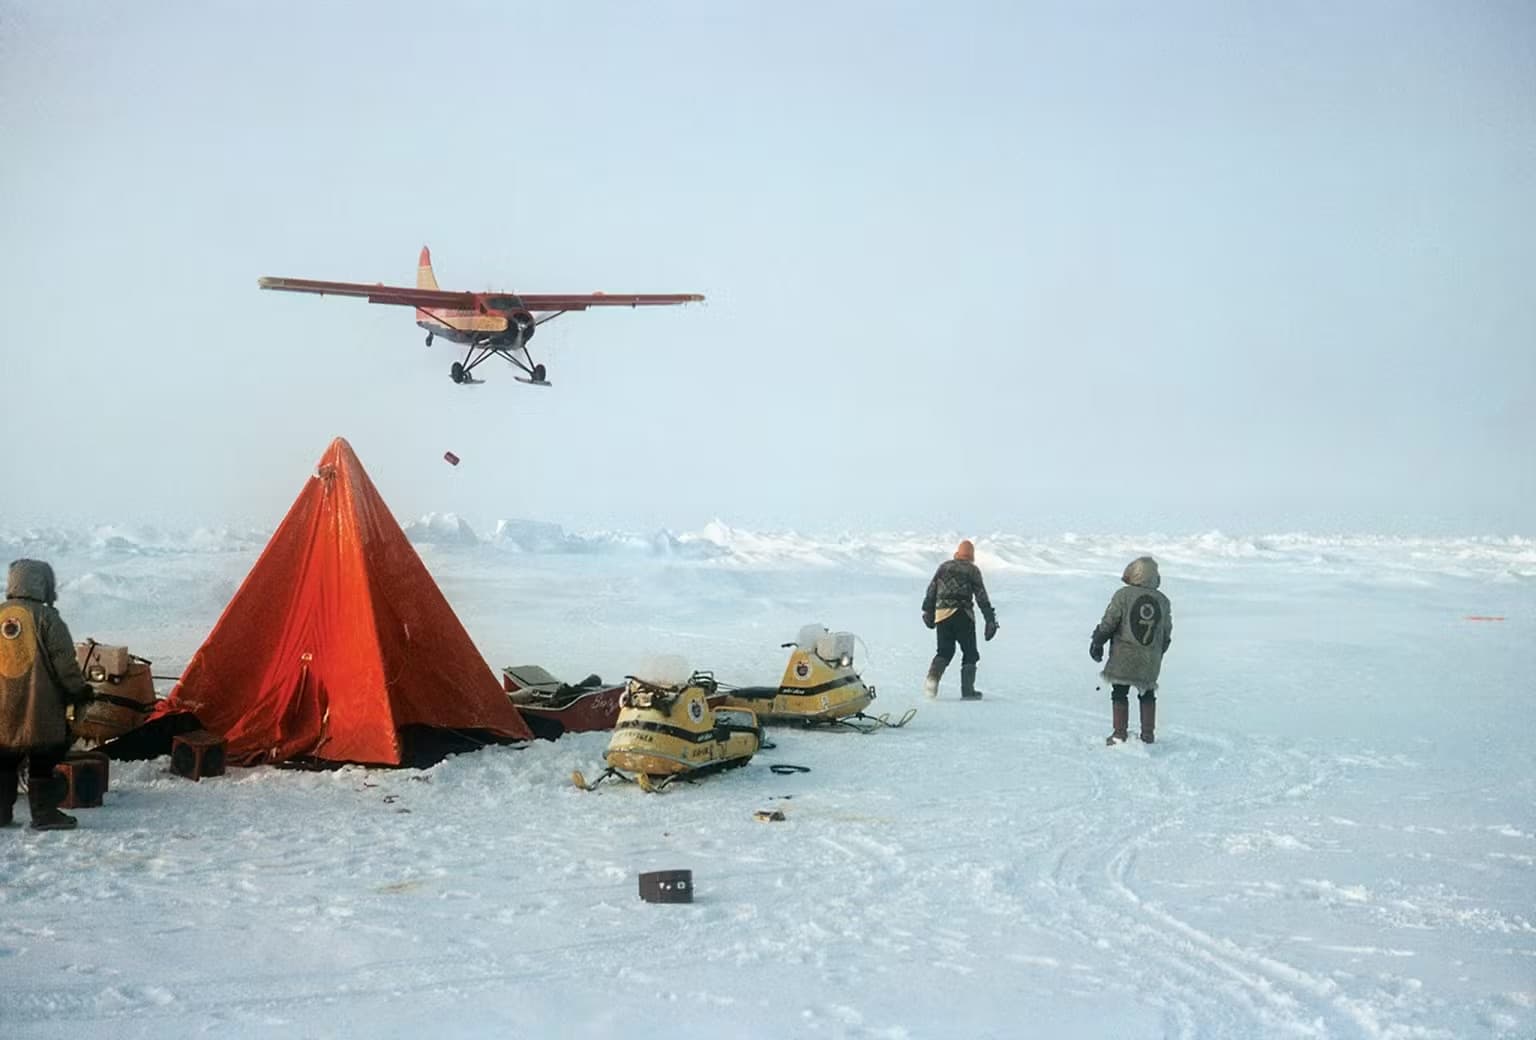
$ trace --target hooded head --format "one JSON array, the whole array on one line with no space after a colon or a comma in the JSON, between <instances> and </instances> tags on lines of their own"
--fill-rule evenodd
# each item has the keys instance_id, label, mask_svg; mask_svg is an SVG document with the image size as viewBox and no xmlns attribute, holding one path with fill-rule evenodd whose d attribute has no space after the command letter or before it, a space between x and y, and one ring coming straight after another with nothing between
<instances>
[{"instance_id":1,"label":"hooded head","mask_svg":"<svg viewBox=\"0 0 1536 1040\"><path fill-rule=\"evenodd\" d=\"M26 599L52 605L56 597L55 577L51 565L44 561L21 559L11 563L8 571L7 598Z\"/></svg>"},{"instance_id":2,"label":"hooded head","mask_svg":"<svg viewBox=\"0 0 1536 1040\"><path fill-rule=\"evenodd\" d=\"M1125 584L1151 589L1158 589L1160 582L1160 578L1157 564L1154 558L1147 556L1142 556L1132 561L1125 569L1122 575L1122 579Z\"/></svg>"},{"instance_id":3,"label":"hooded head","mask_svg":"<svg viewBox=\"0 0 1536 1040\"><path fill-rule=\"evenodd\" d=\"M970 562L974 562L975 556L975 551L973 543L968 539L960 541L954 553L954 559Z\"/></svg>"}]
</instances>

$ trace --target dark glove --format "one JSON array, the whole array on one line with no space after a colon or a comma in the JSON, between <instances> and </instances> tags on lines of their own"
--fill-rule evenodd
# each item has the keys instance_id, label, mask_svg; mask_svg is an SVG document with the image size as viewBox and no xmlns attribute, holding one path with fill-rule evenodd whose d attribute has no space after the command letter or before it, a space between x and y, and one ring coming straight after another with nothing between
<instances>
[{"instance_id":1,"label":"dark glove","mask_svg":"<svg viewBox=\"0 0 1536 1040\"><path fill-rule=\"evenodd\" d=\"M77 691L69 698L69 702L77 711L84 708L94 700L96 696L96 691L88 685Z\"/></svg>"},{"instance_id":2,"label":"dark glove","mask_svg":"<svg viewBox=\"0 0 1536 1040\"><path fill-rule=\"evenodd\" d=\"M926 610L922 612L923 622L927 628L932 629L936 627L935 615L933 611Z\"/></svg>"},{"instance_id":3,"label":"dark glove","mask_svg":"<svg viewBox=\"0 0 1536 1040\"><path fill-rule=\"evenodd\" d=\"M984 629L984 640L988 641L992 640L999 630L999 623L994 619L986 621Z\"/></svg>"},{"instance_id":4,"label":"dark glove","mask_svg":"<svg viewBox=\"0 0 1536 1040\"><path fill-rule=\"evenodd\" d=\"M1095 662L1102 662L1103 658L1103 644L1099 642L1091 642L1089 651L1091 659Z\"/></svg>"}]
</instances>

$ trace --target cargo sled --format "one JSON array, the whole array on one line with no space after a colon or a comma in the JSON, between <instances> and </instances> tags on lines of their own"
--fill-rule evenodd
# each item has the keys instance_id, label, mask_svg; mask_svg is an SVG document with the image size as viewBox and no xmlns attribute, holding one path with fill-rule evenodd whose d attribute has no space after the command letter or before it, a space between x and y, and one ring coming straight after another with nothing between
<instances>
[{"instance_id":1,"label":"cargo sled","mask_svg":"<svg viewBox=\"0 0 1536 1040\"><path fill-rule=\"evenodd\" d=\"M553 740L565 733L613 729L619 716L621 698L627 684L606 684L594 674L574 685L563 683L537 664L503 667L503 686L512 702L523 716L537 738Z\"/></svg>"},{"instance_id":2,"label":"cargo sled","mask_svg":"<svg viewBox=\"0 0 1536 1040\"><path fill-rule=\"evenodd\" d=\"M679 684L666 684L630 677L620 699L620 712L605 757L606 770L590 783L578 770L571 775L576 786L588 791L609 778L633 782L649 791L659 790L679 779L692 779L713 772L745 765L762 745L762 730L751 708L711 706L710 699L718 689L712 674L698 671Z\"/></svg>"},{"instance_id":3,"label":"cargo sled","mask_svg":"<svg viewBox=\"0 0 1536 1040\"><path fill-rule=\"evenodd\" d=\"M90 701L74 710L71 732L75 737L94 745L122 735L142 725L156 706L156 692L151 672L151 662L130 653L126 647L107 645L88 640L75 645L77 663L93 694Z\"/></svg>"},{"instance_id":4,"label":"cargo sled","mask_svg":"<svg viewBox=\"0 0 1536 1040\"><path fill-rule=\"evenodd\" d=\"M876 697L874 686L865 683L854 667L856 635L848 632L831 632L819 624L804 626L794 642L782 644L792 651L779 687L724 687L726 706L751 708L764 723L795 724L806 726L836 726L870 732L880 728L897 728L906 724L916 713L911 708L893 723L887 715L868 715L864 711Z\"/></svg>"}]
</instances>

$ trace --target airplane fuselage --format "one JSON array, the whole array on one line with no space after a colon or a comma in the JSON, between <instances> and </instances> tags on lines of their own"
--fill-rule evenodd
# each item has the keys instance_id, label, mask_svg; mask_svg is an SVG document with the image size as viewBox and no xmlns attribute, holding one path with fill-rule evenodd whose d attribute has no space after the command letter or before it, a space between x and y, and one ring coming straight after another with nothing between
<instances>
[{"instance_id":1,"label":"airplane fuselage","mask_svg":"<svg viewBox=\"0 0 1536 1040\"><path fill-rule=\"evenodd\" d=\"M416 325L438 337L462 344L481 342L514 344L530 335L535 320L516 296L504 294L477 296L477 309L416 309Z\"/></svg>"}]
</instances>

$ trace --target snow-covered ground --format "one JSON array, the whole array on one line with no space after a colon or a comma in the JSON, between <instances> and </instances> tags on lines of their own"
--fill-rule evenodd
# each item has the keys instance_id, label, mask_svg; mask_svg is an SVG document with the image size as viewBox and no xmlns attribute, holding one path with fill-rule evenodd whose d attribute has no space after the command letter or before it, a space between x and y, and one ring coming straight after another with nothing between
<instances>
[{"instance_id":1,"label":"snow-covered ground","mask_svg":"<svg viewBox=\"0 0 1536 1040\"><path fill-rule=\"evenodd\" d=\"M936 704L918 693L932 638L917 618L923 586L954 536L759 534L715 524L689 534L577 534L511 521L480 538L456 517L435 517L412 526L429 566L491 664L540 663L561 676L619 676L653 653L678 653L732 683L776 682L787 641L808 620L860 633L879 710L919 709L909 728L872 734L782 732L747 768L649 796L629 786L576 791L569 771L599 769L605 734L481 751L421 772L347 769L323 774L247 768L197 785L168 775L165 761L117 765L105 807L83 811L76 833L0 832L0 1037L789 1037L1536 1037L1536 742L1530 740L1536 634L1536 540L1514 538L981 536L977 552L1003 622L999 639L983 647L981 703L958 703L952 675ZM77 636L125 643L173 673L201 641L263 544L262 533L211 530L189 534L107 529L0 532L0 549L52 559L62 580L61 605ZM1109 706L1086 653L1088 635L1127 560L1144 551L1159 557L1177 628L1161 694L1158 744L1105 749ZM691 868L698 901L661 907L637 899L638 872ZM773 775L774 761L809 766L808 774ZM754 810L777 808L785 822L756 822Z\"/></svg>"}]
</instances>

